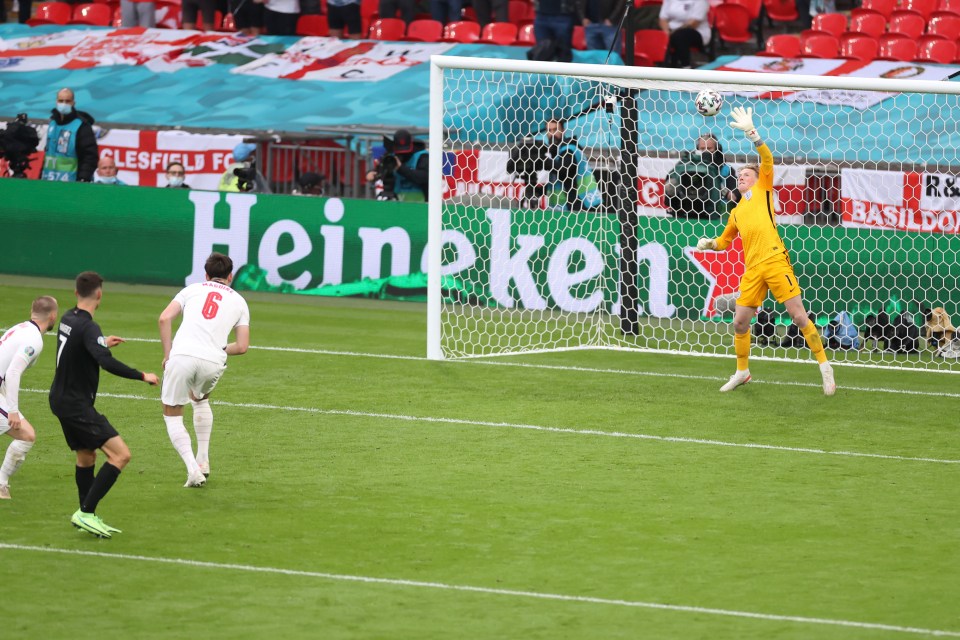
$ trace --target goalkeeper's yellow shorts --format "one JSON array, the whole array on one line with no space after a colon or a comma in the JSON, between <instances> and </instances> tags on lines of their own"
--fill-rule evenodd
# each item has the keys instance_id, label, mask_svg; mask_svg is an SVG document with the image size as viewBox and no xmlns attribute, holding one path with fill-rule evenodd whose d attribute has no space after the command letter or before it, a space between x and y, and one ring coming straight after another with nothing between
<instances>
[{"instance_id":1,"label":"goalkeeper's yellow shorts","mask_svg":"<svg viewBox=\"0 0 960 640\"><path fill-rule=\"evenodd\" d=\"M772 292L777 301L781 303L802 293L787 254L782 253L768 259L746 271L741 279L740 286L740 293L737 301L737 305L748 307L760 307L766 298L768 291Z\"/></svg>"}]
</instances>

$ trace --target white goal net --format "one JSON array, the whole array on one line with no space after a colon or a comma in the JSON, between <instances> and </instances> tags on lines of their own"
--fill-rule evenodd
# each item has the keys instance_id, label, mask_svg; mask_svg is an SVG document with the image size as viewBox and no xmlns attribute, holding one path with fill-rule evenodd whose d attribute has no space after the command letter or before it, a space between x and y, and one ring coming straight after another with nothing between
<instances>
[{"instance_id":1,"label":"white goal net","mask_svg":"<svg viewBox=\"0 0 960 640\"><path fill-rule=\"evenodd\" d=\"M758 157L751 143L728 123L731 106L752 107L757 128L775 156L776 222L801 285L805 306L814 316L834 360L849 363L960 372L960 343L952 344L944 322L960 322L960 84L947 79L960 68L933 68L942 80L902 80L577 65L434 56L432 63L430 157L431 165L428 355L432 358L458 358L586 348L636 349L700 355L732 355L732 317L744 261L739 239L725 252L696 251L698 238L719 236L738 195L730 174ZM812 358L781 304L768 297L753 326L753 357L793 360ZM706 87L721 92L725 101L717 117L702 116L695 108L693 96ZM904 63L891 64L887 77L904 74Z\"/></svg>"}]
</instances>

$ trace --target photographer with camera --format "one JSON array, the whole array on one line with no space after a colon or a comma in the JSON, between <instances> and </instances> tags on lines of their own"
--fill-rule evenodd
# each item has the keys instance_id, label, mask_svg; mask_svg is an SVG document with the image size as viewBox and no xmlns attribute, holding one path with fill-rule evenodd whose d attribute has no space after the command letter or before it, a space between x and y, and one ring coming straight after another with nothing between
<instances>
[{"instance_id":1,"label":"photographer with camera","mask_svg":"<svg viewBox=\"0 0 960 640\"><path fill-rule=\"evenodd\" d=\"M367 172L367 181L372 182L381 181L383 188L377 200L396 200L410 202L425 202L428 198L428 153L424 142L413 139L409 131L399 128L391 139L384 135L383 139L385 154L377 161L374 170Z\"/></svg>"},{"instance_id":2,"label":"photographer with camera","mask_svg":"<svg viewBox=\"0 0 960 640\"><path fill-rule=\"evenodd\" d=\"M29 124L27 114L23 113L17 115L15 120L7 124L5 129L0 130L0 159L5 159L7 165L4 172L0 173L0 177L10 176L16 178L26 178L26 172L29 168L31 163L30 156L36 151L39 144L39 136L36 130Z\"/></svg>"},{"instance_id":3,"label":"photographer with camera","mask_svg":"<svg viewBox=\"0 0 960 640\"><path fill-rule=\"evenodd\" d=\"M546 124L546 140L542 142L532 138L526 138L512 150L507 165L507 171L525 183L524 193L521 199L522 206L534 206L539 198L547 195L549 208L571 211L594 210L602 204L602 198L597 181L576 138L565 136L565 121L552 117ZM540 171L546 171L550 177L547 185L538 185Z\"/></svg>"},{"instance_id":4,"label":"photographer with camera","mask_svg":"<svg viewBox=\"0 0 960 640\"><path fill-rule=\"evenodd\" d=\"M241 142L234 147L233 154L234 163L230 164L222 175L218 187L218 191L235 192L264 193L269 194L271 191L265 178L258 170L256 166L256 156L257 146L252 143Z\"/></svg>"},{"instance_id":5,"label":"photographer with camera","mask_svg":"<svg viewBox=\"0 0 960 640\"><path fill-rule=\"evenodd\" d=\"M710 219L725 215L739 200L739 193L736 188L736 177L730 167L724 163L723 149L714 133L704 133L697 138L695 152L681 152L679 161L668 175L664 188L665 204L670 214L676 217L699 219Z\"/></svg>"},{"instance_id":6,"label":"photographer with camera","mask_svg":"<svg viewBox=\"0 0 960 640\"><path fill-rule=\"evenodd\" d=\"M93 127L94 119L88 113L76 110L74 92L68 88L63 88L57 94L57 99L48 129L43 168L41 176L43 180L75 182L91 182L99 160L99 149Z\"/></svg>"}]
</instances>

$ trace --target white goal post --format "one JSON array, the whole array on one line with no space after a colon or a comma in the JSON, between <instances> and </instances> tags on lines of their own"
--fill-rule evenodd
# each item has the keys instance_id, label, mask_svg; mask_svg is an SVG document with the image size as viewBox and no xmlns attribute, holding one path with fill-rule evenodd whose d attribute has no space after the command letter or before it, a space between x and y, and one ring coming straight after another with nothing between
<instances>
[{"instance_id":1,"label":"white goal post","mask_svg":"<svg viewBox=\"0 0 960 640\"><path fill-rule=\"evenodd\" d=\"M732 313L743 265L738 242L725 252L698 252L697 238L719 236L738 195L728 174L759 159L751 143L729 125L732 106L752 107L756 126L775 158L776 221L802 287L805 306L814 315L834 360L852 365L960 372L959 341L952 352L949 332L937 331L945 317L960 325L960 126L960 83L949 79L960 67L876 62L868 75L888 77L829 76L573 64L438 56L431 58L427 356L433 360L579 349L619 349L732 357ZM794 346L792 325L782 306L769 296L753 327L754 358L809 362L809 350ZM693 98L704 87L721 92L725 102L716 118L697 113ZM911 74L944 79L889 79ZM792 62L769 58L772 69Z\"/></svg>"}]
</instances>

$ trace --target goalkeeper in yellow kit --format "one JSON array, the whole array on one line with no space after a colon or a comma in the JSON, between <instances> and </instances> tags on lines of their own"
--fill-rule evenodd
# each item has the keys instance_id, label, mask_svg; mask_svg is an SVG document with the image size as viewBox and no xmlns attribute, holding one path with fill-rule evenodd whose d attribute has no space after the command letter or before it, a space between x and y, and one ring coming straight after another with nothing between
<instances>
[{"instance_id":1,"label":"goalkeeper in yellow kit","mask_svg":"<svg viewBox=\"0 0 960 640\"><path fill-rule=\"evenodd\" d=\"M766 144L762 142L752 121L752 110L737 107L732 110L732 127L742 130L755 145L760 156L760 164L749 164L740 169L737 176L737 187L742 196L740 202L732 211L722 235L717 239L703 238L696 245L699 250L726 250L738 233L741 237L745 256L745 271L741 280L734 321L737 370L721 388L722 392L730 391L751 380L748 364L751 340L750 331L752 319L770 291L780 303L784 304L791 318L800 330L818 363L822 377L824 395L833 395L836 389L832 367L828 361L815 324L809 321L801 296L801 292L786 249L776 227L773 200L773 156Z\"/></svg>"}]
</instances>

